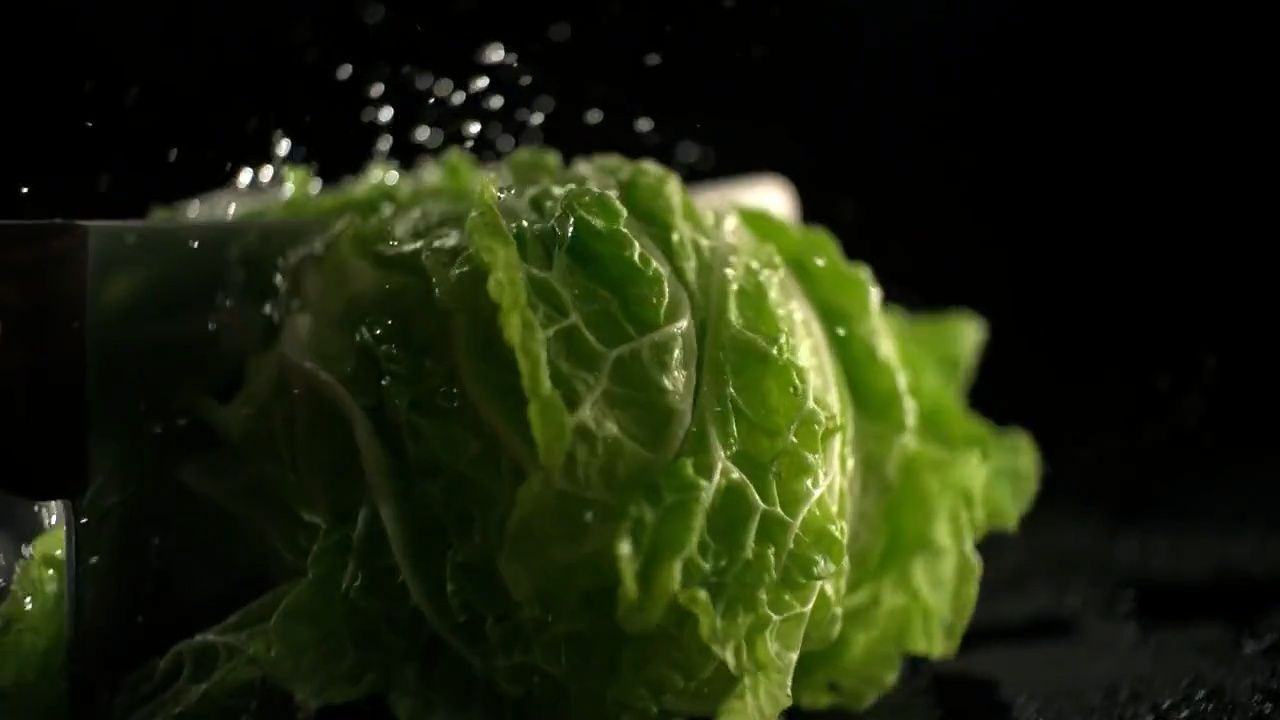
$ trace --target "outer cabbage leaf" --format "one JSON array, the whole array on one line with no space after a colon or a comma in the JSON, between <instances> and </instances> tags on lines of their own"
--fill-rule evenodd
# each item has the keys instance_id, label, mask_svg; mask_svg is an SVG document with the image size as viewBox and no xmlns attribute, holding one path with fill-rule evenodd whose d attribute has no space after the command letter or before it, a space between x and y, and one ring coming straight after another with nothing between
<instances>
[{"instance_id":1,"label":"outer cabbage leaf","mask_svg":"<svg viewBox=\"0 0 1280 720\"><path fill-rule=\"evenodd\" d=\"M917 316L881 306L880 291L867 267L845 260L835 239L820 229L791 226L760 212L740 213L755 234L778 248L825 322L832 345L841 360L854 405L859 489L850 544L851 567L841 632L833 643L802 656L796 676L797 699L802 706L863 709L895 682L904 655L944 658L955 652L976 601L981 564L974 545L990 529L1012 530L1033 501L1039 474L1037 452L1025 432L997 428L968 408L965 396L985 338L985 327L977 317L965 312Z\"/></svg>"},{"instance_id":2,"label":"outer cabbage leaf","mask_svg":"<svg viewBox=\"0 0 1280 720\"><path fill-rule=\"evenodd\" d=\"M45 531L31 543L29 555L19 561L5 598L0 605L0 717L56 717L65 712L66 694L66 627L67 607L65 567L65 530L60 527Z\"/></svg>"}]
</instances>

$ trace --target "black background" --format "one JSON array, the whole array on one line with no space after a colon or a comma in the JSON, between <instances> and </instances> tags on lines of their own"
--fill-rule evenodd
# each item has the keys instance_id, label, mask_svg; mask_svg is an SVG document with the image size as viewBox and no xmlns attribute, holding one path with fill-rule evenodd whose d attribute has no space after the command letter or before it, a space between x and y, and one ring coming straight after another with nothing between
<instances>
[{"instance_id":1,"label":"black background","mask_svg":"<svg viewBox=\"0 0 1280 720\"><path fill-rule=\"evenodd\" d=\"M378 129L359 119L369 81L385 80L397 109L394 156L407 161L421 97L404 91L403 65L463 79L476 70L471 56L481 43L500 39L557 105L541 129L547 142L569 153L610 149L672 161L677 142L691 139L712 152L686 170L692 179L752 170L778 170L798 183L808 219L830 226L850 252L875 266L891 299L919 307L967 305L989 317L994 334L974 399L995 420L1029 426L1044 447L1047 473L1042 500L1028 524L1027 543L1046 559L1027 570L997 546L992 570L995 586L1021 572L1051 576L1057 563L1116 569L1115 586L1141 596L1142 581L1118 569L1130 560L1146 578L1156 556L1190 537L1249 537L1256 554L1274 550L1279 489L1271 331L1270 266L1252 244L1271 239L1244 220L1259 193L1239 183L1259 151L1247 137L1254 89L1243 73L1250 47L1227 22L1194 9L1156 13L999 1L593 3L588 9L545 3L230 2L215 3L51 3L5 20L4 113L19 126L6 132L0 170L0 218L126 218L226 182L241 165L263 163L277 128L330 178L354 171L368 158ZM1271 570L1234 569L1241 588L1273 607L1280 580ZM1212 597L1228 561L1206 549L1203 590ZM1117 547L1133 532L1149 533L1150 554L1124 560ZM581 113L593 105L605 109L605 122L588 128ZM1204 599L1193 594L1171 599L1173 616ZM637 134L630 121L641 114L655 119L654 132ZM570 38L555 43L547 32L557 21L570 24ZM345 84L333 75L341 62L356 68ZM650 51L663 57L655 68L641 60Z\"/></svg>"}]
</instances>

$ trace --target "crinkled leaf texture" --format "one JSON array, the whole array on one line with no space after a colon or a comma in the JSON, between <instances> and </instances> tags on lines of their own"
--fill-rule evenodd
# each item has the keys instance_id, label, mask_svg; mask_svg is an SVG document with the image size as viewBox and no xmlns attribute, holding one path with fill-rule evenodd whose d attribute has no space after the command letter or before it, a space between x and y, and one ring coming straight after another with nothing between
<instances>
[{"instance_id":1,"label":"crinkled leaf texture","mask_svg":"<svg viewBox=\"0 0 1280 720\"><path fill-rule=\"evenodd\" d=\"M247 217L315 219L326 231L279 262L279 334L272 346L249 361L242 390L229 404L204 403L202 416L226 443L207 471L190 473L192 487L239 520L284 571L277 587L221 624L182 642L136 677L116 710L121 717L234 717L285 699L303 711L380 696L398 718L469 717L770 719L790 706L861 708L891 686L904 655L942 657L955 650L976 599L979 565L974 543L990 529L1012 530L1033 499L1038 473L1036 450L1025 433L997 428L970 410L965 398L986 333L982 320L963 311L919 316L883 306L870 270L846 259L831 236L751 211L713 216L696 209L677 176L659 164L603 155L566 164L551 150L522 150L493 167L455 151L388 184L384 167L321 194L251 204Z\"/></svg>"},{"instance_id":2,"label":"crinkled leaf texture","mask_svg":"<svg viewBox=\"0 0 1280 720\"><path fill-rule=\"evenodd\" d=\"M45 531L33 541L23 559L18 562L14 576L0 605L0 717L57 717L66 710L66 624L65 529L57 527Z\"/></svg>"}]
</instances>

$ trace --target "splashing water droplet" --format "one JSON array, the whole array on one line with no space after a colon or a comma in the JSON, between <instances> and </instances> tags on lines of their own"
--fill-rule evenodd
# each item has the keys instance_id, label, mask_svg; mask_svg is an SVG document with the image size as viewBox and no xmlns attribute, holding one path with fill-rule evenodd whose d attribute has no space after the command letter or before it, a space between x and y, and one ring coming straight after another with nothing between
<instances>
[{"instance_id":1,"label":"splashing water droplet","mask_svg":"<svg viewBox=\"0 0 1280 720\"><path fill-rule=\"evenodd\" d=\"M531 126L537 126L543 123L545 119L544 113L535 111L529 115L527 122Z\"/></svg>"},{"instance_id":2,"label":"splashing water droplet","mask_svg":"<svg viewBox=\"0 0 1280 720\"><path fill-rule=\"evenodd\" d=\"M598 125L604 118L604 112L599 108L593 107L585 111L583 117L583 121L588 125Z\"/></svg>"},{"instance_id":3,"label":"splashing water droplet","mask_svg":"<svg viewBox=\"0 0 1280 720\"><path fill-rule=\"evenodd\" d=\"M377 138L375 145L375 151L381 156L386 156L389 152L394 142L393 138L390 134L384 133Z\"/></svg>"},{"instance_id":4,"label":"splashing water droplet","mask_svg":"<svg viewBox=\"0 0 1280 720\"><path fill-rule=\"evenodd\" d=\"M415 142L424 143L431 135L431 129L429 125L422 124L417 126L413 131L412 137Z\"/></svg>"},{"instance_id":5,"label":"splashing water droplet","mask_svg":"<svg viewBox=\"0 0 1280 720\"><path fill-rule=\"evenodd\" d=\"M286 136L280 135L276 141L273 149L274 155L278 158L284 158L288 155L292 148L292 142L290 138Z\"/></svg>"},{"instance_id":6,"label":"splashing water droplet","mask_svg":"<svg viewBox=\"0 0 1280 720\"><path fill-rule=\"evenodd\" d=\"M441 387L437 394L437 400L441 406L449 408L457 408L460 402L460 392L458 388L450 386Z\"/></svg>"},{"instance_id":7,"label":"splashing water droplet","mask_svg":"<svg viewBox=\"0 0 1280 720\"><path fill-rule=\"evenodd\" d=\"M469 138L473 138L479 134L481 130L481 123L476 120L467 120L462 123L461 129L464 136Z\"/></svg>"},{"instance_id":8,"label":"splashing water droplet","mask_svg":"<svg viewBox=\"0 0 1280 720\"><path fill-rule=\"evenodd\" d=\"M349 63L343 63L336 68L335 76L337 80L342 81L348 80L353 75L353 66Z\"/></svg>"},{"instance_id":9,"label":"splashing water droplet","mask_svg":"<svg viewBox=\"0 0 1280 720\"><path fill-rule=\"evenodd\" d=\"M236 186L241 189L247 188L252 183L254 176L253 168L245 166L238 171L235 182Z\"/></svg>"},{"instance_id":10,"label":"splashing water droplet","mask_svg":"<svg viewBox=\"0 0 1280 720\"><path fill-rule=\"evenodd\" d=\"M377 123L381 125L387 125L393 119L395 111L393 106L389 105L384 105L377 109L376 118Z\"/></svg>"},{"instance_id":11,"label":"splashing water droplet","mask_svg":"<svg viewBox=\"0 0 1280 720\"><path fill-rule=\"evenodd\" d=\"M23 598L23 607L25 611L32 611L34 607L34 600L33 596L29 595L25 595Z\"/></svg>"},{"instance_id":12,"label":"splashing water droplet","mask_svg":"<svg viewBox=\"0 0 1280 720\"><path fill-rule=\"evenodd\" d=\"M385 18L386 12L386 7L380 3L374 2L366 6L362 14L363 21L369 25L375 25L381 22Z\"/></svg>"},{"instance_id":13,"label":"splashing water droplet","mask_svg":"<svg viewBox=\"0 0 1280 720\"><path fill-rule=\"evenodd\" d=\"M548 38L554 42L562 42L566 41L571 37L572 29L568 22L561 21L551 25L548 30Z\"/></svg>"},{"instance_id":14,"label":"splashing water droplet","mask_svg":"<svg viewBox=\"0 0 1280 720\"><path fill-rule=\"evenodd\" d=\"M482 105L486 110L495 111L501 109L505 102L505 98L499 94L491 94L482 100Z\"/></svg>"},{"instance_id":15,"label":"splashing water droplet","mask_svg":"<svg viewBox=\"0 0 1280 720\"><path fill-rule=\"evenodd\" d=\"M468 83L468 90L472 93L477 93L489 87L490 83L490 78L486 75L481 74L471 78Z\"/></svg>"},{"instance_id":16,"label":"splashing water droplet","mask_svg":"<svg viewBox=\"0 0 1280 720\"><path fill-rule=\"evenodd\" d=\"M265 164L260 166L257 172L258 181L264 184L270 182L274 175L275 167L270 164Z\"/></svg>"},{"instance_id":17,"label":"splashing water droplet","mask_svg":"<svg viewBox=\"0 0 1280 720\"><path fill-rule=\"evenodd\" d=\"M483 64L490 65L498 64L503 62L506 56L505 46L499 42L491 42L482 47L478 54L478 61Z\"/></svg>"},{"instance_id":18,"label":"splashing water droplet","mask_svg":"<svg viewBox=\"0 0 1280 720\"><path fill-rule=\"evenodd\" d=\"M449 96L452 92L454 88L454 82L449 77L442 77L437 79L433 84L432 89L433 94L437 97L443 98Z\"/></svg>"},{"instance_id":19,"label":"splashing water droplet","mask_svg":"<svg viewBox=\"0 0 1280 720\"><path fill-rule=\"evenodd\" d=\"M307 190L308 194L313 195L317 195L323 187L323 180L319 177L314 177L309 180Z\"/></svg>"},{"instance_id":20,"label":"splashing water droplet","mask_svg":"<svg viewBox=\"0 0 1280 720\"><path fill-rule=\"evenodd\" d=\"M642 116L635 119L633 126L636 132L641 133L646 133L651 131L655 128L655 123L653 119L647 116Z\"/></svg>"},{"instance_id":21,"label":"splashing water droplet","mask_svg":"<svg viewBox=\"0 0 1280 720\"><path fill-rule=\"evenodd\" d=\"M385 93L385 83L378 81L373 83L368 87L367 94L372 99L380 98Z\"/></svg>"},{"instance_id":22,"label":"splashing water droplet","mask_svg":"<svg viewBox=\"0 0 1280 720\"><path fill-rule=\"evenodd\" d=\"M400 178L400 173L394 169L389 171L383 176L383 181L387 186L395 186Z\"/></svg>"},{"instance_id":23,"label":"splashing water droplet","mask_svg":"<svg viewBox=\"0 0 1280 720\"><path fill-rule=\"evenodd\" d=\"M696 142L689 140L681 140L676 145L674 151L675 159L677 163L690 164L697 162L702 153L701 146Z\"/></svg>"},{"instance_id":24,"label":"splashing water droplet","mask_svg":"<svg viewBox=\"0 0 1280 720\"><path fill-rule=\"evenodd\" d=\"M467 94L464 90L455 90L449 97L449 104L455 107L460 105L466 100Z\"/></svg>"}]
</instances>

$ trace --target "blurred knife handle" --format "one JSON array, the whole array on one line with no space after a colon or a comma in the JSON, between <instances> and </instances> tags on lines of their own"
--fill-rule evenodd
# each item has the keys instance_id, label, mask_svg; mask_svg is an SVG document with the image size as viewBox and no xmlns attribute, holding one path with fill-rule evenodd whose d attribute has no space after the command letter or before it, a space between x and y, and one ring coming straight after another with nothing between
<instances>
[{"instance_id":1,"label":"blurred knife handle","mask_svg":"<svg viewBox=\"0 0 1280 720\"><path fill-rule=\"evenodd\" d=\"M0 490L27 499L48 500L69 497L85 483L88 471L86 385L87 378L85 329L88 249L88 232L76 223L0 223L0 429Z\"/></svg>"}]
</instances>

